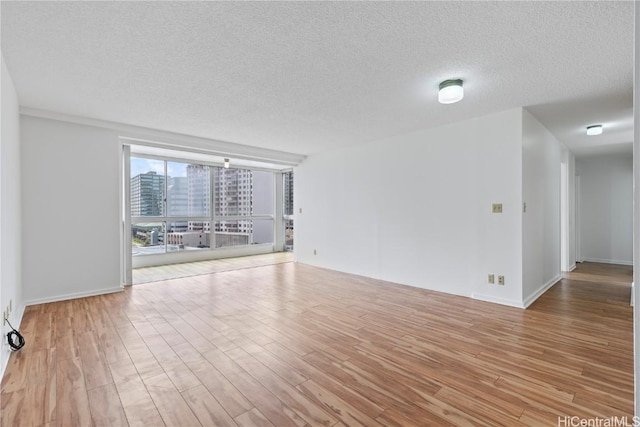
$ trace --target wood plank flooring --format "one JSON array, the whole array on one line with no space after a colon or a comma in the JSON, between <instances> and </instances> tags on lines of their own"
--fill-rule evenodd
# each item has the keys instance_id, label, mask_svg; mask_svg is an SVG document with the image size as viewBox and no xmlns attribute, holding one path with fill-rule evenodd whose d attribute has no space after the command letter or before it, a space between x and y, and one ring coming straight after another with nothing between
<instances>
[{"instance_id":1,"label":"wood plank flooring","mask_svg":"<svg viewBox=\"0 0 640 427\"><path fill-rule=\"evenodd\" d=\"M377 426L558 425L558 417L575 416L587 418L633 416L632 308L628 305L630 268L583 264L578 267L579 280L563 278L526 311L403 286L288 262L279 264L133 286L120 293L28 307L21 326L28 345L12 355L1 386L1 416L2 426L163 426ZM587 280L592 273L611 282Z\"/></svg>"}]
</instances>

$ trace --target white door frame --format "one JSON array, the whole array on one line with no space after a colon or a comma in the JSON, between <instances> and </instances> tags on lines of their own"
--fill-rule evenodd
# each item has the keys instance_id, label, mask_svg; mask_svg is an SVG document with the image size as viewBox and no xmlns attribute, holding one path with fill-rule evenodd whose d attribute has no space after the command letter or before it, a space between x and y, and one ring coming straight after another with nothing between
<instances>
[{"instance_id":1,"label":"white door frame","mask_svg":"<svg viewBox=\"0 0 640 427\"><path fill-rule=\"evenodd\" d=\"M569 224L570 220L569 215L569 175L568 152L563 152L560 168L560 176L561 180L560 185L561 186L560 193L560 211L561 219L560 223L561 243L561 271L568 272L571 264L569 258L569 240L570 242Z\"/></svg>"},{"instance_id":2,"label":"white door frame","mask_svg":"<svg viewBox=\"0 0 640 427\"><path fill-rule=\"evenodd\" d=\"M576 174L575 181L575 218L576 230L575 235L576 249L576 262L582 262L581 239L580 240L581 232L581 183L580 176Z\"/></svg>"},{"instance_id":3,"label":"white door frame","mask_svg":"<svg viewBox=\"0 0 640 427\"><path fill-rule=\"evenodd\" d=\"M130 146L121 142L122 161L121 186L121 207L121 222L122 226L121 235L122 280L122 285L127 286L132 285L132 255L131 248L132 244L131 239L131 218L130 214L131 210L130 203L130 176Z\"/></svg>"}]
</instances>

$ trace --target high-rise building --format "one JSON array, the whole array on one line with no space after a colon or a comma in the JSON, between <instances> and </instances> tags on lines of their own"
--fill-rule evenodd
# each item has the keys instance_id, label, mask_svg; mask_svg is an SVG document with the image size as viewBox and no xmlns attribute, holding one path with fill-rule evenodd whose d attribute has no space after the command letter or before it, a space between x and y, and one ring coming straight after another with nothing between
<instances>
[{"instance_id":1,"label":"high-rise building","mask_svg":"<svg viewBox=\"0 0 640 427\"><path fill-rule=\"evenodd\" d=\"M294 188L293 177L293 171L283 173L283 194L284 208L283 214L286 216L291 216L294 214L293 193ZM285 233L285 250L293 250L294 226L293 218L289 217L284 221Z\"/></svg>"},{"instance_id":2,"label":"high-rise building","mask_svg":"<svg viewBox=\"0 0 640 427\"><path fill-rule=\"evenodd\" d=\"M283 173L283 183L284 189L283 193L284 203L284 215L293 215L293 173L294 172L291 171Z\"/></svg>"},{"instance_id":3,"label":"high-rise building","mask_svg":"<svg viewBox=\"0 0 640 427\"><path fill-rule=\"evenodd\" d=\"M238 218L272 214L274 201L272 173L242 169L228 169L194 164L186 165L186 176L166 177L166 215L164 211L165 177L154 172L139 174L131 179L131 194L132 216L166 216L166 224L167 242L176 247L190 246L195 235L199 235L197 247L205 247L209 245L217 247L273 242L273 221L269 219L240 219ZM213 231L215 235L205 242L200 238ZM213 214L215 221L213 227L209 219ZM182 220L171 220L180 216Z\"/></svg>"},{"instance_id":4,"label":"high-rise building","mask_svg":"<svg viewBox=\"0 0 640 427\"><path fill-rule=\"evenodd\" d=\"M133 217L140 216L163 216L164 175L159 175L153 171L149 172L137 175L131 178L131 214Z\"/></svg>"},{"instance_id":5,"label":"high-rise building","mask_svg":"<svg viewBox=\"0 0 640 427\"><path fill-rule=\"evenodd\" d=\"M216 217L227 216L252 216L252 206L253 193L252 170L236 169L214 168L214 182L215 190L214 211ZM216 221L215 232L230 232L251 234L252 230L252 221Z\"/></svg>"}]
</instances>

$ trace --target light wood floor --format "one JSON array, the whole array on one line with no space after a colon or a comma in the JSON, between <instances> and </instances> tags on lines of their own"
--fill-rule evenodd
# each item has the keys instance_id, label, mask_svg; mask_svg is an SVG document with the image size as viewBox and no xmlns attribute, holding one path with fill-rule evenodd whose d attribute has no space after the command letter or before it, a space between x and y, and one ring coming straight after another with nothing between
<instances>
[{"instance_id":1,"label":"light wood floor","mask_svg":"<svg viewBox=\"0 0 640 427\"><path fill-rule=\"evenodd\" d=\"M267 254L194 262L166 265L133 269L132 274L132 280L133 284L139 284L188 277L198 275L208 274L269 265L293 261L293 252L277 252Z\"/></svg>"},{"instance_id":2,"label":"light wood floor","mask_svg":"<svg viewBox=\"0 0 640 427\"><path fill-rule=\"evenodd\" d=\"M73 426L104 425L263 426L316 425L331 426L558 425L558 416L601 417L633 415L632 308L628 306L630 287L620 284L631 269L613 274L612 284L585 280L562 279L526 311L392 284L290 262L135 286L121 293L28 307L22 324L27 346L11 357L2 385L2 426L47 425ZM606 268L582 264L576 273L588 275L591 268Z\"/></svg>"}]
</instances>

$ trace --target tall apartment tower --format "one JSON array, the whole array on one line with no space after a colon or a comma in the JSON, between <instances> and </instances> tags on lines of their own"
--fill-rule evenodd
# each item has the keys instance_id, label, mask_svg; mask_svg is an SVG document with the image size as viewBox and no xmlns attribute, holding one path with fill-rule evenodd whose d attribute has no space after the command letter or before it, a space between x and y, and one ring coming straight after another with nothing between
<instances>
[{"instance_id":1,"label":"tall apartment tower","mask_svg":"<svg viewBox=\"0 0 640 427\"><path fill-rule=\"evenodd\" d=\"M131 178L131 216L163 216L164 175L158 175L154 170L146 173L137 175Z\"/></svg>"},{"instance_id":2,"label":"tall apartment tower","mask_svg":"<svg viewBox=\"0 0 640 427\"><path fill-rule=\"evenodd\" d=\"M283 215L290 216L294 215L293 190L294 190L293 171L283 173L283 188L284 210ZM290 218L284 221L285 231L285 250L292 251L294 242L294 220Z\"/></svg>"},{"instance_id":3,"label":"tall apartment tower","mask_svg":"<svg viewBox=\"0 0 640 427\"><path fill-rule=\"evenodd\" d=\"M293 183L293 173L294 172L291 171L283 173L283 182L284 188L283 192L284 206L284 215L294 215L293 208L293 188L294 190Z\"/></svg>"},{"instance_id":4,"label":"tall apartment tower","mask_svg":"<svg viewBox=\"0 0 640 427\"><path fill-rule=\"evenodd\" d=\"M252 215L252 193L253 189L252 180L252 171L240 169L213 168L214 174L215 195L214 206L216 217L225 216L248 216ZM252 233L251 221L217 221L215 232L221 232Z\"/></svg>"}]
</instances>

